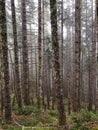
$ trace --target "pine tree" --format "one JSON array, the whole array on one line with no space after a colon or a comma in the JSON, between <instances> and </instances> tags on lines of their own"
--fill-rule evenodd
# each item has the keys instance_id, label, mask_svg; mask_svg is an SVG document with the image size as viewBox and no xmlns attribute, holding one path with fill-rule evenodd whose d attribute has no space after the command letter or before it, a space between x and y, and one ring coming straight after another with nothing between
<instances>
[{"instance_id":1,"label":"pine tree","mask_svg":"<svg viewBox=\"0 0 98 130\"><path fill-rule=\"evenodd\" d=\"M52 47L53 63L53 68L54 84L56 89L57 105L58 111L59 125L65 125L66 120L64 106L63 98L62 89L61 83L60 70L59 55L59 44L58 40L57 25L57 9L56 0L50 0L50 4L51 18L51 27L52 33L51 31L52 35Z\"/></svg>"},{"instance_id":2,"label":"pine tree","mask_svg":"<svg viewBox=\"0 0 98 130\"><path fill-rule=\"evenodd\" d=\"M22 45L23 59L23 86L24 96L23 94L24 98L24 103L25 105L29 105L29 73L28 58L28 53L27 38L27 33L26 18L26 0L22 0L21 3L22 1Z\"/></svg>"},{"instance_id":3,"label":"pine tree","mask_svg":"<svg viewBox=\"0 0 98 130\"><path fill-rule=\"evenodd\" d=\"M15 68L15 85L16 93L16 97L18 104L19 107L22 107L22 105L21 93L20 84L19 71L19 67L18 54L18 50L17 35L17 31L16 20L16 16L15 7L14 0L11 0L11 7L12 17L13 31L14 46L14 54Z\"/></svg>"},{"instance_id":4,"label":"pine tree","mask_svg":"<svg viewBox=\"0 0 98 130\"><path fill-rule=\"evenodd\" d=\"M9 79L9 70L8 55L8 49L7 38L7 34L6 19L6 15L5 4L5 0L0 0L0 44L2 44L3 60L3 64L4 68L3 66L4 74L4 94L5 100L4 98L5 102L4 101L5 105L4 103L5 109L5 119L8 121L10 121L11 117L11 103L10 94Z\"/></svg>"},{"instance_id":5,"label":"pine tree","mask_svg":"<svg viewBox=\"0 0 98 130\"><path fill-rule=\"evenodd\" d=\"M41 85L41 57L42 59L41 54L41 33L42 29L41 24L41 0L38 0L38 59L39 63L38 68L38 89L37 102L38 108L42 107L41 106L41 98L40 100L41 92L41 88L42 90Z\"/></svg>"},{"instance_id":6,"label":"pine tree","mask_svg":"<svg viewBox=\"0 0 98 130\"><path fill-rule=\"evenodd\" d=\"M80 108L80 93L81 89L80 84L81 75L80 70L80 64L81 50L81 0L75 0L75 71L74 69L75 73L75 83L74 81L75 84L74 97L75 98L74 105L75 103L74 107L74 111L77 112Z\"/></svg>"}]
</instances>

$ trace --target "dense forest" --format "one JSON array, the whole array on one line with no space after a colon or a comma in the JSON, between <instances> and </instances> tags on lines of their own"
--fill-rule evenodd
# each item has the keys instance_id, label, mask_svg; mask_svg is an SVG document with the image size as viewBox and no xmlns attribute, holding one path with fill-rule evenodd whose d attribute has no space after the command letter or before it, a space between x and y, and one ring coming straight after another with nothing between
<instances>
[{"instance_id":1,"label":"dense forest","mask_svg":"<svg viewBox=\"0 0 98 130\"><path fill-rule=\"evenodd\" d=\"M0 0L0 130L98 130L98 0Z\"/></svg>"}]
</instances>

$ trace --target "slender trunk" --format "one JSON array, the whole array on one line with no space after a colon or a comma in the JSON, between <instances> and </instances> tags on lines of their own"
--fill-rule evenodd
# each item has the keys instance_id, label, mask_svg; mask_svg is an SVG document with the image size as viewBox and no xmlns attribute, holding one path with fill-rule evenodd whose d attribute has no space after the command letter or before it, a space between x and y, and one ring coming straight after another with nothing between
<instances>
[{"instance_id":1,"label":"slender trunk","mask_svg":"<svg viewBox=\"0 0 98 130\"><path fill-rule=\"evenodd\" d=\"M28 54L27 39L27 34L26 19L26 0L22 0L21 3L22 1L22 45L23 49L22 47L23 57L23 84L24 96L23 94L24 98L24 103L25 105L29 105L29 82L28 84L29 80L28 82L29 78L29 73L28 58Z\"/></svg>"},{"instance_id":2,"label":"slender trunk","mask_svg":"<svg viewBox=\"0 0 98 130\"><path fill-rule=\"evenodd\" d=\"M96 40L96 38L94 39L94 37L93 37L94 35L93 35L93 30L94 30L93 22L95 22L93 21L93 0L92 0L92 52L91 55L89 57L90 58L90 64L89 64L90 68L89 68L89 72L90 74L89 74L89 99L88 100L89 100L89 104L88 104L88 110L92 110L93 109L93 101L94 101L94 86L96 85L94 83L95 76L94 76L95 59L94 59L95 57L94 57L96 55L94 54L95 52L94 52L96 49L95 48L97 47L94 44L96 44L96 43L94 43L95 41L93 41L93 40ZM95 47L94 47L95 46ZM95 50L94 49L95 49ZM90 51L90 50L89 51ZM94 79L93 79L94 78ZM93 86L94 85L94 86Z\"/></svg>"},{"instance_id":3,"label":"slender trunk","mask_svg":"<svg viewBox=\"0 0 98 130\"><path fill-rule=\"evenodd\" d=\"M37 104L39 109L41 106L41 88L42 90L41 85L41 59L42 61L41 53L42 49L41 51L41 30L42 32L41 23L41 0L38 0L38 59L39 63L38 70L38 96L37 100L38 98Z\"/></svg>"},{"instance_id":4,"label":"slender trunk","mask_svg":"<svg viewBox=\"0 0 98 130\"><path fill-rule=\"evenodd\" d=\"M44 108L45 106L45 90L44 92L45 86L45 66L46 68L45 63L45 32L44 28L45 24L44 26L45 23L44 16L45 11L44 10L45 6L44 8L44 0L43 1L43 5L42 3L43 7L42 5L43 9L42 7L43 11L42 9L43 13L42 17L43 15L42 20L42 25L43 29L42 27L43 34L42 38L43 36L43 46L42 51L43 49L42 53L43 51L42 55L43 53L42 60L42 103Z\"/></svg>"},{"instance_id":5,"label":"slender trunk","mask_svg":"<svg viewBox=\"0 0 98 130\"><path fill-rule=\"evenodd\" d=\"M15 7L14 0L11 0L11 5L12 17L13 31L14 45L14 54L15 68L15 80L16 94L18 105L20 107L22 107L21 91L20 86L19 72L19 68L18 55L18 49L17 36L17 31L16 22L16 18Z\"/></svg>"}]
</instances>

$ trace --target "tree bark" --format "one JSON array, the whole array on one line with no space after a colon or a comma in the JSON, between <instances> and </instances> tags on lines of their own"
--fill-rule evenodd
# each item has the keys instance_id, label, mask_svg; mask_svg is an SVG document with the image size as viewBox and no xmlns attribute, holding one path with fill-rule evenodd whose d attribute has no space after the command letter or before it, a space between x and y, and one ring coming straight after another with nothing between
<instances>
[{"instance_id":1,"label":"tree bark","mask_svg":"<svg viewBox=\"0 0 98 130\"><path fill-rule=\"evenodd\" d=\"M41 0L38 0L38 59L39 63L38 68L38 93L37 104L39 109L41 106L41 88L42 90L41 83L41 68L42 70L41 65L41 59L42 61L41 52L42 52L41 48L42 50L41 45L41 30L42 32L41 23Z\"/></svg>"},{"instance_id":2,"label":"tree bark","mask_svg":"<svg viewBox=\"0 0 98 130\"><path fill-rule=\"evenodd\" d=\"M81 75L80 68L80 63L81 49L81 0L75 0L75 89L74 94L75 100L74 102L75 106L74 104L74 110L75 112L79 111L80 107L80 93L81 89L80 84Z\"/></svg>"},{"instance_id":3,"label":"tree bark","mask_svg":"<svg viewBox=\"0 0 98 130\"><path fill-rule=\"evenodd\" d=\"M11 4L12 18L13 32L14 46L14 55L15 69L15 82L16 92L16 96L17 102L19 107L22 107L22 105L21 93L20 84L19 71L19 67L18 52L18 48L17 37L17 33L16 18L15 7L14 0L11 0Z\"/></svg>"},{"instance_id":4,"label":"tree bark","mask_svg":"<svg viewBox=\"0 0 98 130\"><path fill-rule=\"evenodd\" d=\"M65 112L63 99L62 88L61 83L60 70L59 55L59 45L58 38L57 23L57 13L56 0L50 0L50 4L51 18L51 27L52 33L51 31L52 35L52 48L53 64L53 69L54 83L56 90L57 105L58 111L59 125L65 125L66 121Z\"/></svg>"},{"instance_id":5,"label":"tree bark","mask_svg":"<svg viewBox=\"0 0 98 130\"><path fill-rule=\"evenodd\" d=\"M28 54L27 39L27 34L26 19L26 0L22 0L21 3L22 1L22 45L23 49L22 47L23 51L22 49L23 53L23 82L24 96L23 94L24 98L24 103L25 105L29 105L29 73L28 58Z\"/></svg>"},{"instance_id":6,"label":"tree bark","mask_svg":"<svg viewBox=\"0 0 98 130\"><path fill-rule=\"evenodd\" d=\"M5 98L4 96L5 100L4 98L5 102L5 118L8 122L11 118L11 102L10 95L9 80L9 70L8 55L8 51L7 38L7 34L6 19L6 15L5 4L5 0L0 0L0 41L2 45L3 53L3 63L4 69L3 67L4 71L4 94Z\"/></svg>"}]
</instances>

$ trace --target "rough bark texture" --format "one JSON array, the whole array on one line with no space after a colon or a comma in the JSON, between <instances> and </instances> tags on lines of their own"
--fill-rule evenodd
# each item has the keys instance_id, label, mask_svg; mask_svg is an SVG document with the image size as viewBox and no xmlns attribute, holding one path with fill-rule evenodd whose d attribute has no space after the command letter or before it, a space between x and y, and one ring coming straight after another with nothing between
<instances>
[{"instance_id":1,"label":"rough bark texture","mask_svg":"<svg viewBox=\"0 0 98 130\"><path fill-rule=\"evenodd\" d=\"M64 50L63 42L64 44L63 37L63 23L64 25L63 16L64 9L63 4L63 0L61 2L61 41L59 46L60 50L59 49L60 55L59 53L60 57L60 70L61 80L61 84L63 89L63 91L64 92L64 90L63 86L64 88L63 81L63 48ZM63 93L63 95L65 94Z\"/></svg>"},{"instance_id":2,"label":"rough bark texture","mask_svg":"<svg viewBox=\"0 0 98 130\"><path fill-rule=\"evenodd\" d=\"M2 47L2 43L0 41L0 91L1 97L0 95L1 99L1 116L3 117L4 103L4 78L3 65L3 60ZM0 38L0 40L1 40L1 39Z\"/></svg>"},{"instance_id":3,"label":"rough bark texture","mask_svg":"<svg viewBox=\"0 0 98 130\"><path fill-rule=\"evenodd\" d=\"M89 101L88 109L91 110L93 109L94 99L94 91L96 84L96 78L95 74L96 68L96 19L94 22L93 17L93 0L92 3L92 24L93 22L92 31L92 49L91 47L92 51L91 49L90 63L90 77L89 92L89 97L88 101Z\"/></svg>"},{"instance_id":4,"label":"rough bark texture","mask_svg":"<svg viewBox=\"0 0 98 130\"><path fill-rule=\"evenodd\" d=\"M43 0L42 7L42 13L43 11L42 20L42 27L43 35L42 36L43 40L43 44L42 47L43 45L42 50L42 102L44 109L45 107L45 66L46 68L45 63L45 27L44 29L45 19L44 17L45 13L45 8L44 10L45 7L44 2Z\"/></svg>"},{"instance_id":5,"label":"rough bark texture","mask_svg":"<svg viewBox=\"0 0 98 130\"><path fill-rule=\"evenodd\" d=\"M22 105L21 93L20 84L19 73L19 69L18 54L18 50L17 35L17 31L16 22L16 18L15 7L14 0L11 0L11 4L12 18L13 31L14 45L14 55L15 69L15 85L16 93L16 97L18 104L19 107L22 107Z\"/></svg>"},{"instance_id":6,"label":"rough bark texture","mask_svg":"<svg viewBox=\"0 0 98 130\"><path fill-rule=\"evenodd\" d=\"M64 105L63 98L61 83L60 70L59 55L59 44L58 40L57 25L57 13L56 0L50 0L50 4L51 18L51 22L52 38L52 46L53 62L53 68L54 84L56 89L57 105L58 111L59 125L65 125L66 120L65 115Z\"/></svg>"},{"instance_id":7,"label":"rough bark texture","mask_svg":"<svg viewBox=\"0 0 98 130\"><path fill-rule=\"evenodd\" d=\"M39 63L38 70L38 95L36 96L38 96L37 100L38 108L42 107L40 106L41 104L40 95L41 97L41 29L42 31L41 24L41 0L38 0L38 59Z\"/></svg>"},{"instance_id":8,"label":"rough bark texture","mask_svg":"<svg viewBox=\"0 0 98 130\"><path fill-rule=\"evenodd\" d=\"M22 0L21 3L22 1L22 45L23 49L22 47L23 55L23 84L24 96L23 94L24 98L24 104L27 105L29 104L29 82L28 84L29 80L28 82L29 77L29 73L28 60L28 54L27 39L27 35L26 20L26 0Z\"/></svg>"},{"instance_id":9,"label":"rough bark texture","mask_svg":"<svg viewBox=\"0 0 98 130\"><path fill-rule=\"evenodd\" d=\"M8 56L8 52L7 37L7 32L6 21L6 17L5 4L5 0L0 0L0 42L1 42L0 44L2 44L3 54L3 64L4 68L3 66L4 72L4 92L5 100L4 98L5 102L5 119L9 121L11 118L11 104L10 95L9 80L9 69Z\"/></svg>"},{"instance_id":10,"label":"rough bark texture","mask_svg":"<svg viewBox=\"0 0 98 130\"><path fill-rule=\"evenodd\" d=\"M75 0L75 85L74 96L75 98L74 105L75 103L74 107L74 111L78 111L80 108L80 88L81 90L80 85L80 81L81 77L80 70L80 63L81 49L81 0Z\"/></svg>"},{"instance_id":11,"label":"rough bark texture","mask_svg":"<svg viewBox=\"0 0 98 130\"><path fill-rule=\"evenodd\" d=\"M96 95L96 107L98 110L98 0L96 0L96 33L97 31L96 35L97 39L96 37L97 43L96 41L97 45L97 82Z\"/></svg>"}]
</instances>

